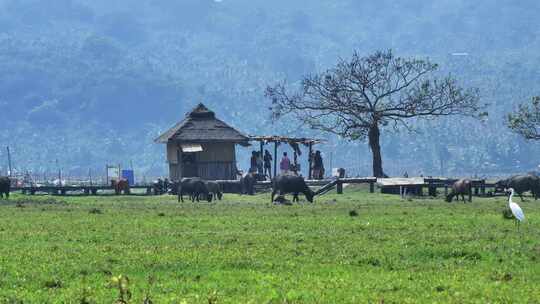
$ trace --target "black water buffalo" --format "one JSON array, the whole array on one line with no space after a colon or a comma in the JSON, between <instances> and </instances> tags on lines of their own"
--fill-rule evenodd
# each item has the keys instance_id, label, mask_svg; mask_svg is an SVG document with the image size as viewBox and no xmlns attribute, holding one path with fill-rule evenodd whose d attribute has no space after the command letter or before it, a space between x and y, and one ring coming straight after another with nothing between
<instances>
[{"instance_id":1,"label":"black water buffalo","mask_svg":"<svg viewBox=\"0 0 540 304\"><path fill-rule=\"evenodd\" d=\"M472 184L471 180L467 179L460 179L454 183L450 192L447 196L446 199L447 202L452 202L453 198L455 197L459 200L459 195L461 195L463 202L467 202L465 200L465 195L469 195L469 201L471 201L472 193Z\"/></svg>"},{"instance_id":2,"label":"black water buffalo","mask_svg":"<svg viewBox=\"0 0 540 304\"><path fill-rule=\"evenodd\" d=\"M274 202L274 198L277 193L281 196L289 193L293 193L293 201L299 201L298 197L299 193L303 193L308 201L312 203L314 198L315 194L307 185L302 177L298 176L290 175L281 175L274 178L272 184L273 189L271 197L272 202Z\"/></svg>"},{"instance_id":3,"label":"black water buffalo","mask_svg":"<svg viewBox=\"0 0 540 304\"><path fill-rule=\"evenodd\" d=\"M255 193L255 185L257 181L257 177L256 174L252 173L248 173L243 176L242 177L240 181L241 187L241 194L254 195Z\"/></svg>"},{"instance_id":4,"label":"black water buffalo","mask_svg":"<svg viewBox=\"0 0 540 304\"><path fill-rule=\"evenodd\" d=\"M540 177L530 174L525 175L519 175L511 177L507 179L501 180L496 183L496 191L503 191L508 188L513 188L523 202L523 198L522 194L525 192L530 191L535 199L536 201L540 195Z\"/></svg>"},{"instance_id":5,"label":"black water buffalo","mask_svg":"<svg viewBox=\"0 0 540 304\"><path fill-rule=\"evenodd\" d=\"M178 202L184 202L183 197L184 194L189 194L191 201L194 202L196 201L199 202L201 197L209 202L212 202L212 197L209 193L208 189L205 183L202 179L198 178L183 178L179 184L178 189Z\"/></svg>"},{"instance_id":6,"label":"black water buffalo","mask_svg":"<svg viewBox=\"0 0 540 304\"><path fill-rule=\"evenodd\" d=\"M0 198L4 198L4 194L7 200L8 199L9 199L11 187L11 180L8 178L10 177L0 177Z\"/></svg>"},{"instance_id":7,"label":"black water buffalo","mask_svg":"<svg viewBox=\"0 0 540 304\"><path fill-rule=\"evenodd\" d=\"M206 184L208 191L215 201L216 200L222 200L223 194L221 185L217 182L213 181L207 181Z\"/></svg>"}]
</instances>

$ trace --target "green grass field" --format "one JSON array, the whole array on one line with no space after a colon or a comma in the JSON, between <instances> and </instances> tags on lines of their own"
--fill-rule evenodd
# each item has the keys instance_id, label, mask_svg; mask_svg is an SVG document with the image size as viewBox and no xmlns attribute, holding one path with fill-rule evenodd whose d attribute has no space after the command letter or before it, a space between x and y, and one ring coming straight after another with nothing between
<instances>
[{"instance_id":1,"label":"green grass field","mask_svg":"<svg viewBox=\"0 0 540 304\"><path fill-rule=\"evenodd\" d=\"M529 221L518 232L512 220L503 219L502 212L507 204L505 198L477 199L471 204L447 203L442 200L420 199L405 201L396 196L370 194L360 189L346 189L345 195L330 194L316 199L316 203L291 206L276 206L269 204L269 194L254 197L226 195L225 200L216 204L178 204L175 197L81 197L61 198L16 196L9 202L0 202L0 303L112 303L120 297L119 285L124 281L124 291L133 294L129 303L143 303L146 296L155 303L457 303L540 303L540 202L528 201L521 204Z\"/></svg>"}]
</instances>

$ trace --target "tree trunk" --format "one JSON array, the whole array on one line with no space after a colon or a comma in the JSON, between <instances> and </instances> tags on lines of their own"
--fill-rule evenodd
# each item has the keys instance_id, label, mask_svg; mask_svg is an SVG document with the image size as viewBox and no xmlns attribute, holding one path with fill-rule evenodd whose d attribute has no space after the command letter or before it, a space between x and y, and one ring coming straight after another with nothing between
<instances>
[{"instance_id":1,"label":"tree trunk","mask_svg":"<svg viewBox=\"0 0 540 304\"><path fill-rule=\"evenodd\" d=\"M372 152L373 160L373 173L374 177L384 177L384 174L382 166L382 160L380 142L380 131L378 123L374 123L371 127L368 133L369 144Z\"/></svg>"}]
</instances>

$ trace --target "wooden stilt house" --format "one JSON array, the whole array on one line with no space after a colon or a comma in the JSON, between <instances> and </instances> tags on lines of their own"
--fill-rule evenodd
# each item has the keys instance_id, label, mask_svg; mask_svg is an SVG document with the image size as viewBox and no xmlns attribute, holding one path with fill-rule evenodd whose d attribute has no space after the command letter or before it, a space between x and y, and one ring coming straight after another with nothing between
<instances>
[{"instance_id":1,"label":"wooden stilt house","mask_svg":"<svg viewBox=\"0 0 540 304\"><path fill-rule=\"evenodd\" d=\"M167 145L167 160L169 164L169 175L171 180L179 180L185 177L199 177L206 180L236 180L237 169L236 162L236 144L245 146L249 145L249 138L224 122L216 118L215 113L211 111L203 104L199 104L195 109L186 115L184 119L154 141Z\"/></svg>"}]
</instances>

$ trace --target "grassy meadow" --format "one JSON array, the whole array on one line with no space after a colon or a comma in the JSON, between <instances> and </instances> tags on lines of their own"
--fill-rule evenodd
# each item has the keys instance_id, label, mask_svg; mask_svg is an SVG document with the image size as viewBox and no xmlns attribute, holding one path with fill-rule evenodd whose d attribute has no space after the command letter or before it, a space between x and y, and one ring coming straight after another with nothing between
<instances>
[{"instance_id":1,"label":"grassy meadow","mask_svg":"<svg viewBox=\"0 0 540 304\"><path fill-rule=\"evenodd\" d=\"M316 198L316 204L305 203L292 206L275 206L269 203L269 193L253 197L226 195L223 201L213 204L177 203L175 197L31 197L16 195L8 202L0 202L0 303L112 303L123 298L126 303L195 303L540 303L540 202L528 201L520 203L529 221L517 231L512 220L504 219L502 213L506 205L506 198L475 199L472 204L446 203L441 199L422 199L402 200L396 196L372 194L360 188L347 188L344 195L330 194Z\"/></svg>"}]
</instances>

